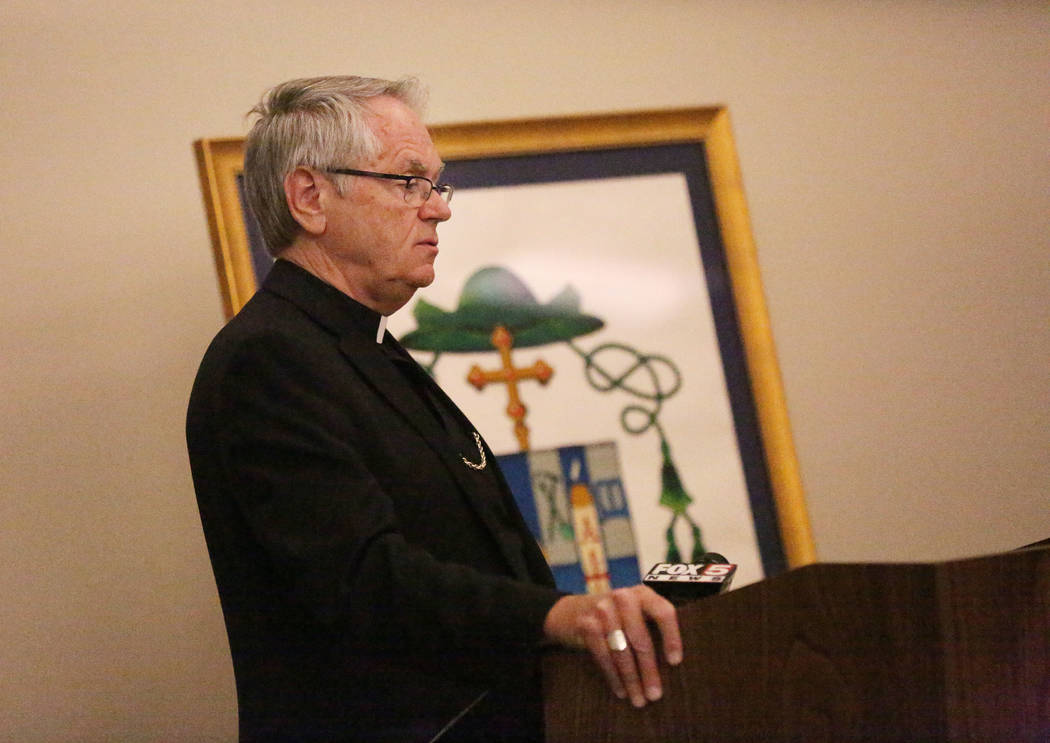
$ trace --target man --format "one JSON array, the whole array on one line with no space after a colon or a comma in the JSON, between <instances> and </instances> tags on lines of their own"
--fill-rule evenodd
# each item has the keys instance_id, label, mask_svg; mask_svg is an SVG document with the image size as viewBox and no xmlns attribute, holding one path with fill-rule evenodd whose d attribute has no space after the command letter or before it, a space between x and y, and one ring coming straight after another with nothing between
<instances>
[{"instance_id":1,"label":"man","mask_svg":"<svg viewBox=\"0 0 1050 743\"><path fill-rule=\"evenodd\" d=\"M616 694L639 707L661 695L654 643L645 620L657 622L668 662L681 661L681 642L673 606L642 586L598 596L563 596L521 518L489 448L458 409L385 330L386 318L433 281L440 223L450 218L451 186L437 184L443 165L420 118L422 94L416 82L339 77L291 81L273 89L256 108L245 159L246 193L276 262L259 291L213 341L202 363L188 406L187 435L195 488L225 617L234 665L242 740L490 741L543 739L535 653L542 642L589 649Z\"/></svg>"}]
</instances>

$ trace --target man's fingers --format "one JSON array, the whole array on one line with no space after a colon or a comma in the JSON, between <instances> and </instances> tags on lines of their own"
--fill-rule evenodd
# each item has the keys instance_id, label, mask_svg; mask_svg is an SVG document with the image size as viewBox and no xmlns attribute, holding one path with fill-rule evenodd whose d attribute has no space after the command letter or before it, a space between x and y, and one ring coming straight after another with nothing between
<instances>
[{"instance_id":1,"label":"man's fingers","mask_svg":"<svg viewBox=\"0 0 1050 743\"><path fill-rule=\"evenodd\" d=\"M626 690L632 704L636 707L644 706L646 702L646 696L636 663L634 651L628 640L627 648L617 651L611 651L612 659L621 681Z\"/></svg>"},{"instance_id":2,"label":"man's fingers","mask_svg":"<svg viewBox=\"0 0 1050 743\"><path fill-rule=\"evenodd\" d=\"M659 629L664 653L669 663L676 664L682 659L682 642L675 609L670 603L644 585L616 590L600 596L566 596L556 603L545 620L544 631L550 637L570 646L582 645L588 649L615 695L620 698L628 697L636 707L661 698L663 692L656 655L657 644L650 630L649 620ZM618 629L627 641L627 647L620 649ZM610 647L610 634L615 642Z\"/></svg>"},{"instance_id":3,"label":"man's fingers","mask_svg":"<svg viewBox=\"0 0 1050 743\"><path fill-rule=\"evenodd\" d=\"M617 592L600 597L594 608L601 618L602 628L602 640L621 683L633 705L637 707L643 706L646 700L630 639L631 634L626 631L625 619L621 613L621 603ZM617 630L623 631L628 641L626 649L615 650L610 647L610 635Z\"/></svg>"},{"instance_id":4,"label":"man's fingers","mask_svg":"<svg viewBox=\"0 0 1050 743\"><path fill-rule=\"evenodd\" d=\"M642 587L646 590L642 600L643 611L647 617L653 620L659 630L665 658L670 665L677 665L683 660L683 645L676 610L671 603L647 587Z\"/></svg>"},{"instance_id":5,"label":"man's fingers","mask_svg":"<svg viewBox=\"0 0 1050 743\"><path fill-rule=\"evenodd\" d=\"M618 698L623 699L628 695L612 656L604 629L604 624L596 619L592 622L588 622L583 629L583 636L584 642L606 679L612 691Z\"/></svg>"},{"instance_id":6,"label":"man's fingers","mask_svg":"<svg viewBox=\"0 0 1050 743\"><path fill-rule=\"evenodd\" d=\"M655 654L654 643L643 615L643 606L636 591L614 594L620 617L632 651L632 666L636 668L646 699L653 701L660 699L663 693L661 680Z\"/></svg>"}]
</instances>

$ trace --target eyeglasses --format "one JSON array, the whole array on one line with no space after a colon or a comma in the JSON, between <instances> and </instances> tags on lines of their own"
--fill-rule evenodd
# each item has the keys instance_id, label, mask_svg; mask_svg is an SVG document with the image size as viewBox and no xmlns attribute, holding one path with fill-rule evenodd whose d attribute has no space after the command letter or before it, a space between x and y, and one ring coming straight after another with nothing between
<instances>
[{"instance_id":1,"label":"eyeglasses","mask_svg":"<svg viewBox=\"0 0 1050 743\"><path fill-rule=\"evenodd\" d=\"M428 178L421 176L382 173L352 169L340 168L336 169L328 169L327 172L334 174L362 176L392 180L404 181L404 201L413 207L419 207L428 201L435 190L446 203L451 201L454 190L452 184L442 183L436 184Z\"/></svg>"}]
</instances>

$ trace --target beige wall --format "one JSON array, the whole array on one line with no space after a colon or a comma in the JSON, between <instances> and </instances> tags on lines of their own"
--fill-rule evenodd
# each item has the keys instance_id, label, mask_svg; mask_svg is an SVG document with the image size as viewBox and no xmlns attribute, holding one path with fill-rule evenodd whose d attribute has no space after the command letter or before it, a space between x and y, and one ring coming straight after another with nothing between
<instances>
[{"instance_id":1,"label":"beige wall","mask_svg":"<svg viewBox=\"0 0 1050 743\"><path fill-rule=\"evenodd\" d=\"M433 122L725 103L730 107L819 554L826 560L933 560L1006 549L1050 535L1048 495L1050 157L1047 148L1050 17L1043 2L631 2L612 0L402 3L316 1L305 3L6 0L0 12L0 112L2 312L0 522L0 740L230 740L235 726L232 678L215 590L199 526L183 443L184 406L197 362L222 318L191 147L194 137L242 133L242 115L264 87L288 77L332 72L422 76L431 85Z\"/></svg>"}]
</instances>

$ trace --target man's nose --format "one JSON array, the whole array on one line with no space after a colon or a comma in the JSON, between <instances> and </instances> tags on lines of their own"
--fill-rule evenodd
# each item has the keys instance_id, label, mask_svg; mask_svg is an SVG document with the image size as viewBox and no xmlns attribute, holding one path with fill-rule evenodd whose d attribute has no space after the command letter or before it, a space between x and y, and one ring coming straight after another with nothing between
<instances>
[{"instance_id":1,"label":"man's nose","mask_svg":"<svg viewBox=\"0 0 1050 743\"><path fill-rule=\"evenodd\" d=\"M431 193L429 197L420 207L420 218L427 220L436 220L440 222L447 221L452 215L450 204L434 189Z\"/></svg>"}]
</instances>

